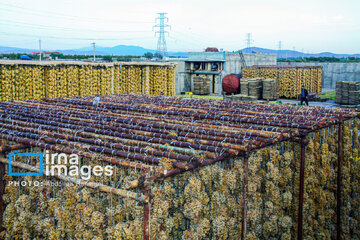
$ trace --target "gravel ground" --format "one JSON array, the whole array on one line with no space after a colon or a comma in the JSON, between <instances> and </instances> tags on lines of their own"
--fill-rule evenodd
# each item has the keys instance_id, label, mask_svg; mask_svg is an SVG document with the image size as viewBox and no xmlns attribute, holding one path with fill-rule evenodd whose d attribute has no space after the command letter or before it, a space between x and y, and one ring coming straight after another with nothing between
<instances>
[{"instance_id":1,"label":"gravel ground","mask_svg":"<svg viewBox=\"0 0 360 240\"><path fill-rule=\"evenodd\" d=\"M340 105L336 103L332 100L329 100L325 102L321 102L311 101L309 102L309 106L313 106L328 107L340 107ZM282 101L283 104L288 103L300 103L300 101L294 100L284 99L280 99L277 101Z\"/></svg>"}]
</instances>

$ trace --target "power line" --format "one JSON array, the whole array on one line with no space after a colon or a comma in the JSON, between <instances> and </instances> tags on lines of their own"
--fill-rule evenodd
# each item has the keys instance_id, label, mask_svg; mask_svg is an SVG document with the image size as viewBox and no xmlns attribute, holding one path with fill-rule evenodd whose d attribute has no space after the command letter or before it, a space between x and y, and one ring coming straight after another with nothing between
<instances>
[{"instance_id":1,"label":"power line","mask_svg":"<svg viewBox=\"0 0 360 240\"><path fill-rule=\"evenodd\" d=\"M200 42L206 45L208 44L207 41L205 41L201 39L196 36L189 34L185 32L180 32L179 30L179 32L172 29L172 35L175 35L188 38L189 39L193 38L192 39L194 40L195 38L194 44L197 44L195 43ZM171 38L170 35L169 38ZM193 41L188 41L191 42Z\"/></svg>"},{"instance_id":2,"label":"power line","mask_svg":"<svg viewBox=\"0 0 360 240\"><path fill-rule=\"evenodd\" d=\"M167 56L167 49L165 37L165 33L169 34L169 32L164 30L166 29L164 28L170 28L171 30L171 26L167 24L165 24L165 21L168 22L168 18L165 15L168 13L157 13L159 14L159 18L158 16L155 21L159 20L159 23L153 26L153 30L155 28L159 28L159 30L155 32L155 36L158 32L159 36L157 46L157 53L159 53L163 56Z\"/></svg>"},{"instance_id":3,"label":"power line","mask_svg":"<svg viewBox=\"0 0 360 240\"><path fill-rule=\"evenodd\" d=\"M171 39L175 41L180 41L178 42L186 43L190 46L192 46L190 47L196 46L203 49L204 47L205 49L204 45L201 45L195 42L193 42L189 40L184 40L184 39L179 37L179 38L174 37L170 36L169 35L169 39Z\"/></svg>"},{"instance_id":4,"label":"power line","mask_svg":"<svg viewBox=\"0 0 360 240\"><path fill-rule=\"evenodd\" d=\"M179 25L178 24L175 28L183 29L183 31L179 31L179 34L183 35L184 33L188 35L191 39L194 39L194 36L198 40L206 44L206 45L210 44L214 44L214 42L209 42L209 37L207 36L202 35L197 32L194 32ZM178 32L176 30L172 29L172 33L174 32Z\"/></svg>"},{"instance_id":5,"label":"power line","mask_svg":"<svg viewBox=\"0 0 360 240\"><path fill-rule=\"evenodd\" d=\"M128 21L112 19L108 19L100 18L76 16L77 15L62 14L57 12L45 11L39 11L38 9L28 8L7 3L0 3L0 5L3 5L11 8L15 8L17 10L9 9L3 9L5 8L0 9L1 10L11 11L14 12L21 11L27 13L25 12L30 12L30 14L40 16L55 17L59 18L59 17L71 19L78 21L81 20L86 20L87 19L93 22L96 21L106 21L106 22L110 21L115 22L113 21L124 23L152 23L149 21L150 22L142 21Z\"/></svg>"},{"instance_id":6,"label":"power line","mask_svg":"<svg viewBox=\"0 0 360 240\"><path fill-rule=\"evenodd\" d=\"M42 29L47 29L45 30L51 29L69 31L84 31L99 32L103 32L116 33L114 32L123 33L136 33L151 32L149 31L143 31L123 30L104 30L84 29L66 28L62 27L52 26L37 24L33 24L22 22L15 21L3 20L0 19L0 22L4 25L17 26L22 27L26 26L26 27Z\"/></svg>"},{"instance_id":7,"label":"power line","mask_svg":"<svg viewBox=\"0 0 360 240\"><path fill-rule=\"evenodd\" d=\"M49 36L44 35L38 36L40 35L19 34L15 33L4 32L0 32L0 34L10 35L17 36L32 37L37 38L42 37L40 38L58 39L78 40L93 40L110 41L129 40L148 39L153 38L151 37L146 37L138 38L140 37L132 38L85 38L67 37Z\"/></svg>"}]
</instances>

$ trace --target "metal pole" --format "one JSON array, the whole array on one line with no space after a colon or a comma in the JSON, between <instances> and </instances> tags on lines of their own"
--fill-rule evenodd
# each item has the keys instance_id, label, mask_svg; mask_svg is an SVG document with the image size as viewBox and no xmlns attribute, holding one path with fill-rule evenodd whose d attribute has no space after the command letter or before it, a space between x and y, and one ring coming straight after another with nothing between
<instances>
[{"instance_id":1,"label":"metal pole","mask_svg":"<svg viewBox=\"0 0 360 240\"><path fill-rule=\"evenodd\" d=\"M41 44L41 40L39 40L39 60L42 61L42 55Z\"/></svg>"},{"instance_id":2,"label":"metal pole","mask_svg":"<svg viewBox=\"0 0 360 240\"><path fill-rule=\"evenodd\" d=\"M305 137L304 135L301 139L300 143L301 145L301 150L300 169L300 177L299 196L298 215L298 240L302 240L303 238L303 206L304 186L304 181L305 161L305 148L306 144L305 141Z\"/></svg>"},{"instance_id":3,"label":"metal pole","mask_svg":"<svg viewBox=\"0 0 360 240\"><path fill-rule=\"evenodd\" d=\"M95 51L96 53L96 45L95 47L96 43L94 42L90 44L94 45L93 46L93 60L95 63L96 60L96 56L95 58L96 54Z\"/></svg>"},{"instance_id":4,"label":"metal pole","mask_svg":"<svg viewBox=\"0 0 360 240\"><path fill-rule=\"evenodd\" d=\"M5 203L3 199L3 194L5 194L5 190L6 182L4 179L4 177L6 173L6 164L4 163L0 163L0 231L2 231L4 230L3 223L3 216L5 209ZM1 148L4 148L5 146L5 140L0 140L0 144ZM4 153L0 153L0 155L4 156Z\"/></svg>"},{"instance_id":5,"label":"metal pole","mask_svg":"<svg viewBox=\"0 0 360 240\"><path fill-rule=\"evenodd\" d=\"M340 118L340 122L338 128L338 164L337 169L338 167L337 178L337 225L336 223L337 231L337 239L340 240L341 238L341 193L342 171L343 151L343 137L342 139L343 131L343 120L341 115Z\"/></svg>"},{"instance_id":6,"label":"metal pole","mask_svg":"<svg viewBox=\"0 0 360 240\"><path fill-rule=\"evenodd\" d=\"M243 195L243 203L242 222L242 226L241 235L241 239L244 240L246 239L247 231L247 202L248 184L248 159L249 155L250 154L246 153L244 155L244 176Z\"/></svg>"},{"instance_id":7,"label":"metal pole","mask_svg":"<svg viewBox=\"0 0 360 240\"><path fill-rule=\"evenodd\" d=\"M148 202L144 204L144 220L143 224L144 224L143 228L143 232L144 240L149 240L151 239L150 228L151 221L150 220L150 214L151 194L151 180L152 182L151 175L151 171L146 171L145 174L145 179L143 185L143 194L146 196L148 196L149 200Z\"/></svg>"},{"instance_id":8,"label":"metal pole","mask_svg":"<svg viewBox=\"0 0 360 240\"><path fill-rule=\"evenodd\" d=\"M145 203L144 206L144 240L150 240L150 233L149 229L150 217L150 203Z\"/></svg>"}]
</instances>

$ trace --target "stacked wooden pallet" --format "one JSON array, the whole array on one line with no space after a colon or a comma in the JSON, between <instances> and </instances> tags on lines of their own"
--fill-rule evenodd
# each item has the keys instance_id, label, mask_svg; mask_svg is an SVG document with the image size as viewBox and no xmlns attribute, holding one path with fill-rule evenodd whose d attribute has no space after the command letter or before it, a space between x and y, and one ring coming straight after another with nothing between
<instances>
[{"instance_id":1,"label":"stacked wooden pallet","mask_svg":"<svg viewBox=\"0 0 360 240\"><path fill-rule=\"evenodd\" d=\"M249 96L256 97L258 99L260 99L262 96L262 78L252 78L254 79L249 79L249 86L248 84L249 92Z\"/></svg>"},{"instance_id":2,"label":"stacked wooden pallet","mask_svg":"<svg viewBox=\"0 0 360 240\"><path fill-rule=\"evenodd\" d=\"M343 104L356 105L360 104L360 82L342 81L338 81L336 84L336 97L335 102L338 103Z\"/></svg>"},{"instance_id":3,"label":"stacked wooden pallet","mask_svg":"<svg viewBox=\"0 0 360 240\"><path fill-rule=\"evenodd\" d=\"M279 98L278 84L278 80L276 79L265 79L262 81L263 87L262 98L266 100L275 100Z\"/></svg>"},{"instance_id":4,"label":"stacked wooden pallet","mask_svg":"<svg viewBox=\"0 0 360 240\"><path fill-rule=\"evenodd\" d=\"M206 95L210 94L210 80L208 77L204 76L195 76L193 79L194 86L193 93L197 95Z\"/></svg>"},{"instance_id":5,"label":"stacked wooden pallet","mask_svg":"<svg viewBox=\"0 0 360 240\"><path fill-rule=\"evenodd\" d=\"M226 99L234 101L254 101L258 99L257 97L253 96L251 96L243 94L238 94L236 95L232 95L226 96Z\"/></svg>"},{"instance_id":6,"label":"stacked wooden pallet","mask_svg":"<svg viewBox=\"0 0 360 240\"><path fill-rule=\"evenodd\" d=\"M242 98L245 96L250 96L252 100L253 99L265 99L274 100L279 98L278 81L277 79L265 79L258 77L255 78L242 78L240 81L240 94Z\"/></svg>"},{"instance_id":7,"label":"stacked wooden pallet","mask_svg":"<svg viewBox=\"0 0 360 240\"><path fill-rule=\"evenodd\" d=\"M350 82L349 85L349 104L354 105L360 104L360 83L358 82Z\"/></svg>"},{"instance_id":8,"label":"stacked wooden pallet","mask_svg":"<svg viewBox=\"0 0 360 240\"><path fill-rule=\"evenodd\" d=\"M248 96L249 94L248 83L248 79L241 79L240 82L240 91L241 95Z\"/></svg>"}]
</instances>

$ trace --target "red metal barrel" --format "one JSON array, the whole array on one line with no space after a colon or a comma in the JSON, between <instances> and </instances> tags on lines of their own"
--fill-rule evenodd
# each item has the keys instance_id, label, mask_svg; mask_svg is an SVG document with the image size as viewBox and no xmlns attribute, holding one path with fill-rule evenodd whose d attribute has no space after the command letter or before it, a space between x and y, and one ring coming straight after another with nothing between
<instances>
[{"instance_id":1,"label":"red metal barrel","mask_svg":"<svg viewBox=\"0 0 360 240\"><path fill-rule=\"evenodd\" d=\"M239 74L229 74L223 78L222 83L223 91L227 94L238 93L240 88L240 81L241 75Z\"/></svg>"}]
</instances>

